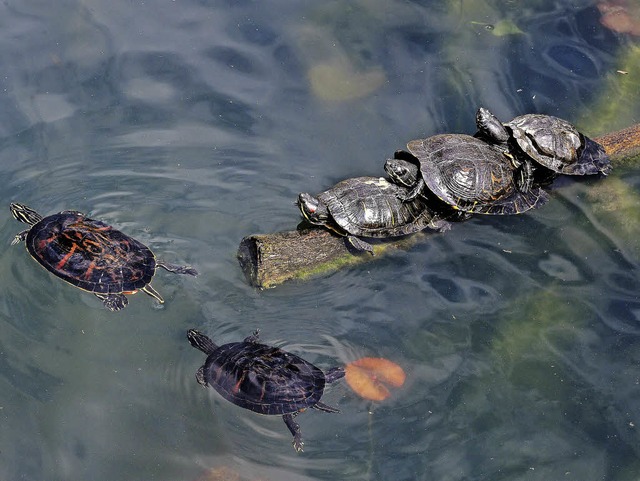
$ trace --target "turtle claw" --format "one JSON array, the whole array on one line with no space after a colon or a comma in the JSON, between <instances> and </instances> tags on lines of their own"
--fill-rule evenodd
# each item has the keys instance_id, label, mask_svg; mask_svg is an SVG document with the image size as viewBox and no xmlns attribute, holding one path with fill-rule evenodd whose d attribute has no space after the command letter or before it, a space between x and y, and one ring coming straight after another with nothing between
<instances>
[{"instance_id":1,"label":"turtle claw","mask_svg":"<svg viewBox=\"0 0 640 481\"><path fill-rule=\"evenodd\" d=\"M11 245L15 245L21 242L25 241L26 238L29 231L28 229L17 234L14 238L11 243Z\"/></svg>"},{"instance_id":2,"label":"turtle claw","mask_svg":"<svg viewBox=\"0 0 640 481\"><path fill-rule=\"evenodd\" d=\"M304 442L303 442L299 424L295 422L294 417L299 413L295 413L287 414L283 415L283 420L293 436L292 444L297 453L303 451Z\"/></svg>"},{"instance_id":3,"label":"turtle claw","mask_svg":"<svg viewBox=\"0 0 640 481\"><path fill-rule=\"evenodd\" d=\"M204 372L204 366L201 366L196 373L196 379L199 384L204 387L208 387L208 383L206 380Z\"/></svg>"},{"instance_id":4,"label":"turtle claw","mask_svg":"<svg viewBox=\"0 0 640 481\"><path fill-rule=\"evenodd\" d=\"M303 450L304 442L302 441L301 436L297 435L299 436L294 436L294 441L293 439L292 444L296 452L303 452Z\"/></svg>"},{"instance_id":5,"label":"turtle claw","mask_svg":"<svg viewBox=\"0 0 640 481\"><path fill-rule=\"evenodd\" d=\"M256 329L251 335L246 338L245 338L243 342L255 343L259 342L259 334L260 330L258 329Z\"/></svg>"}]
</instances>

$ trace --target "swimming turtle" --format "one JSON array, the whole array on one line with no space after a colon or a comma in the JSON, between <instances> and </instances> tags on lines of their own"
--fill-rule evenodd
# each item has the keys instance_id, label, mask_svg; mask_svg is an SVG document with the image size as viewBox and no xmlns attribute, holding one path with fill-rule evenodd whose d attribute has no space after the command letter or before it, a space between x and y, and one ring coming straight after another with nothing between
<instances>
[{"instance_id":1,"label":"swimming turtle","mask_svg":"<svg viewBox=\"0 0 640 481\"><path fill-rule=\"evenodd\" d=\"M344 368L336 367L324 372L317 367L296 355L275 347L259 343L258 330L241 342L230 343L218 346L209 337L194 329L190 329L187 334L190 344L207 355L204 365L197 370L196 379L204 387L211 386L225 399L243 408L265 415L282 415L284 421L293 436L293 445L296 451L303 451L303 443L300 428L294 419L297 414L309 408L331 413L339 413L339 410L320 402L326 384L336 381L344 376Z\"/></svg>"},{"instance_id":2,"label":"swimming turtle","mask_svg":"<svg viewBox=\"0 0 640 481\"><path fill-rule=\"evenodd\" d=\"M404 199L410 201L425 191L425 187L443 201L454 208L468 213L491 214L517 214L542 205L549 200L548 194L538 186L533 185L533 168L528 158L517 158L510 153L507 143L508 135L492 123L481 121L476 118L481 136L473 136L462 134L443 134L411 141L407 145L408 151L397 151L393 158L386 161L384 168L393 182L412 189Z\"/></svg>"},{"instance_id":3,"label":"swimming turtle","mask_svg":"<svg viewBox=\"0 0 640 481\"><path fill-rule=\"evenodd\" d=\"M30 225L30 229L21 232L15 236L12 245L25 241L27 249L31 256L48 271L80 289L94 293L108 310L117 311L127 306L128 302L125 294L132 294L140 290L155 298L159 303L165 303L162 297L150 284L158 266L176 274L197 275L197 271L189 266L178 266L159 261L147 246L102 222L89 218L77 211L65 211L44 217L25 205L12 203L10 207L11 212L16 219Z\"/></svg>"},{"instance_id":4,"label":"swimming turtle","mask_svg":"<svg viewBox=\"0 0 640 481\"><path fill-rule=\"evenodd\" d=\"M424 198L417 198L409 202L404 202L400 199L408 192L406 188L390 182L383 178L369 177L357 177L341 181L331 188L314 196L308 193L299 193L297 204L304 218L313 224L323 226L343 236L357 249L374 253L371 245L358 237L387 238L406 235L430 228L442 231L450 228L450 224L431 208Z\"/></svg>"},{"instance_id":5,"label":"swimming turtle","mask_svg":"<svg viewBox=\"0 0 640 481\"><path fill-rule=\"evenodd\" d=\"M570 175L591 175L600 173L606 175L612 170L609 157L602 146L581 133L570 123L564 120L553 116L537 114L526 114L516 117L504 125L513 139L513 143L528 156L541 165L555 172Z\"/></svg>"}]
</instances>

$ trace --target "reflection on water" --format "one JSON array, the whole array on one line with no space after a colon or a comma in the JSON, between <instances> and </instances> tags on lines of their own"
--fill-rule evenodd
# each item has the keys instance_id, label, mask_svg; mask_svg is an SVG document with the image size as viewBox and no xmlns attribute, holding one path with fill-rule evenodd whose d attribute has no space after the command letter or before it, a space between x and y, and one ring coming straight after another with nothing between
<instances>
[{"instance_id":1,"label":"reflection on water","mask_svg":"<svg viewBox=\"0 0 640 481\"><path fill-rule=\"evenodd\" d=\"M0 257L4 293L0 300L0 478L4 480L136 479L147 480L243 479L302 480L635 479L640 465L638 403L640 387L637 214L639 179L632 168L618 169L606 180L564 181L546 207L520 217L476 218L407 251L306 282L259 293L247 285L234 255L244 235L295 228L300 216L293 202L300 191L318 192L349 176L381 175L384 159L411 139L446 131L474 131L474 109L483 104L505 119L534 110L597 126L616 115L592 112L592 105L612 104L634 84L615 85L616 58L633 59L631 41L602 27L598 9L590 2L512 1L412 2L332 2L293 6L288 3L63 1L50 4L29 0L1 5L0 140L4 249ZM259 327L264 341L291 351L324 369L363 357L383 357L403 366L407 382L383 402L364 401L340 381L324 394L343 414L330 416L312 411L300 416L307 450L296 456L281 419L249 413L196 384L195 373L203 360L185 340L187 328L199 328L220 343L242 339ZM141 240L167 261L194 265L201 274L196 280L164 275L157 278L167 303L158 310L143 296L132 296L126 311L108 313L98 300L53 278L10 241L23 227L8 214L11 201L23 202L46 214L76 208ZM638 119L637 105L623 97L626 118Z\"/></svg>"}]
</instances>

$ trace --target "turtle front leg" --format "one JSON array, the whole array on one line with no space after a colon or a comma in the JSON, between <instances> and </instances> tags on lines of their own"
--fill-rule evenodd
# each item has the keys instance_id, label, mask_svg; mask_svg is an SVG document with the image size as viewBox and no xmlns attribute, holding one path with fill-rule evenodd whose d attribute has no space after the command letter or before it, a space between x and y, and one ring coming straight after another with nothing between
<instances>
[{"instance_id":1,"label":"turtle front leg","mask_svg":"<svg viewBox=\"0 0 640 481\"><path fill-rule=\"evenodd\" d=\"M424 179L420 178L417 182L415 186L405 195L399 198L404 202L409 202L415 200L418 195L422 192L425 187L425 183Z\"/></svg>"},{"instance_id":2,"label":"turtle front leg","mask_svg":"<svg viewBox=\"0 0 640 481\"><path fill-rule=\"evenodd\" d=\"M12 239L11 245L15 245L26 240L29 230L24 230L16 235L13 240Z\"/></svg>"},{"instance_id":3,"label":"turtle front leg","mask_svg":"<svg viewBox=\"0 0 640 481\"><path fill-rule=\"evenodd\" d=\"M196 276L198 275L198 271L190 266L183 266L175 265L167 263L160 261L156 262L156 267L160 267L170 272L177 274L182 274Z\"/></svg>"},{"instance_id":4,"label":"turtle front leg","mask_svg":"<svg viewBox=\"0 0 640 481\"><path fill-rule=\"evenodd\" d=\"M123 294L105 294L95 293L96 297L98 297L103 303L106 308L111 311L118 311L124 308L128 305L128 301L127 297Z\"/></svg>"},{"instance_id":5,"label":"turtle front leg","mask_svg":"<svg viewBox=\"0 0 640 481\"><path fill-rule=\"evenodd\" d=\"M252 333L253 334L245 338L243 342L254 343L258 343L259 341L259 329L257 329Z\"/></svg>"},{"instance_id":6,"label":"turtle front leg","mask_svg":"<svg viewBox=\"0 0 640 481\"><path fill-rule=\"evenodd\" d=\"M198 383L204 387L208 387L208 383L205 376L204 371L204 365L197 370L196 375L197 376L195 376Z\"/></svg>"},{"instance_id":7,"label":"turtle front leg","mask_svg":"<svg viewBox=\"0 0 640 481\"><path fill-rule=\"evenodd\" d=\"M294 449L298 452L303 451L304 442L303 442L299 424L295 422L294 418L298 413L294 413L292 414L287 414L283 415L283 419L288 428L293 436L293 442L292 442Z\"/></svg>"},{"instance_id":8,"label":"turtle front leg","mask_svg":"<svg viewBox=\"0 0 640 481\"><path fill-rule=\"evenodd\" d=\"M525 160L517 166L517 178L516 182L521 192L528 192L531 190L533 182L533 168L532 164L527 160Z\"/></svg>"}]
</instances>

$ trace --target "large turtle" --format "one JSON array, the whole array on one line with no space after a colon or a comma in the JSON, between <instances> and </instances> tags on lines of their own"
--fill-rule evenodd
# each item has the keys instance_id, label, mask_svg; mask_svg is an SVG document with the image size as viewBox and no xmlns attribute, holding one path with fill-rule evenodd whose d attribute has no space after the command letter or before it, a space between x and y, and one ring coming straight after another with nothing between
<instances>
[{"instance_id":1,"label":"large turtle","mask_svg":"<svg viewBox=\"0 0 640 481\"><path fill-rule=\"evenodd\" d=\"M330 413L339 413L339 410L320 402L326 384L334 382L344 376L344 369L340 367L333 368L324 373L319 368L299 357L276 347L259 343L258 330L241 342L228 343L218 347L209 337L192 328L187 335L190 344L207 355L204 365L197 370L196 379L203 387L211 386L225 399L239 406L264 415L282 415L284 421L293 436L293 445L296 451L302 451L303 443L300 427L293 418L308 407Z\"/></svg>"},{"instance_id":2,"label":"large turtle","mask_svg":"<svg viewBox=\"0 0 640 481\"><path fill-rule=\"evenodd\" d=\"M79 288L93 293L102 300L105 307L115 312L127 306L128 302L125 294L132 294L140 290L155 298L158 302L163 303L163 298L150 284L157 268L160 267L177 274L197 275L197 271L191 267L174 265L159 261L147 246L102 222L89 218L77 211L65 211L44 217L25 205L12 203L10 207L11 212L16 219L30 225L30 229L21 232L15 236L12 245L24 241L31 256L47 270L58 277Z\"/></svg>"},{"instance_id":3,"label":"large turtle","mask_svg":"<svg viewBox=\"0 0 640 481\"><path fill-rule=\"evenodd\" d=\"M385 238L401 236L417 232L427 228L431 228L442 231L450 228L450 224L431 208L424 198L417 198L409 202L404 202L400 199L407 194L407 189L383 178L369 177L357 177L341 181L331 188L314 196L308 193L300 193L297 202L303 217L313 224L323 226L341 235L346 236L349 242L357 249L374 253L371 245L358 237Z\"/></svg>"},{"instance_id":4,"label":"large turtle","mask_svg":"<svg viewBox=\"0 0 640 481\"><path fill-rule=\"evenodd\" d=\"M503 125L510 137L509 142L514 149L518 149L539 164L557 173L571 175L591 175L600 173L606 175L611 171L610 160L602 146L581 133L570 123L564 120L553 116L537 114L527 114L516 117ZM477 116L492 127L496 131L500 130L496 123L497 119L486 109L480 108Z\"/></svg>"},{"instance_id":5,"label":"large turtle","mask_svg":"<svg viewBox=\"0 0 640 481\"><path fill-rule=\"evenodd\" d=\"M533 169L528 159L517 158L511 154L506 143L508 135L491 124L478 121L481 136L471 136L463 134L443 134L411 141L407 145L408 151L397 151L393 158L387 160L384 167L392 181L412 189L405 199L411 201L427 189L452 207L468 213L491 214L518 214L542 205L548 201L549 196L543 189L533 184Z\"/></svg>"}]
</instances>

